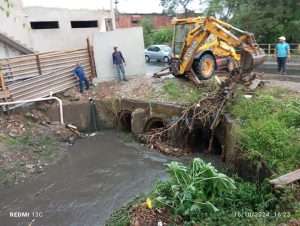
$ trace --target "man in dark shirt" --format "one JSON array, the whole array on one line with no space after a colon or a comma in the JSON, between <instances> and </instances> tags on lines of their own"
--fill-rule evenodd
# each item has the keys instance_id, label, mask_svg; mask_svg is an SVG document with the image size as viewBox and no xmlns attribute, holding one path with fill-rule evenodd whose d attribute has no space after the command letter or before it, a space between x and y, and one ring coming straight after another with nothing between
<instances>
[{"instance_id":1,"label":"man in dark shirt","mask_svg":"<svg viewBox=\"0 0 300 226\"><path fill-rule=\"evenodd\" d=\"M79 81L80 93L83 93L84 84L85 86L87 91L89 88L89 82L86 77L85 75L84 68L78 63L75 68L73 72L77 77Z\"/></svg>"},{"instance_id":2,"label":"man in dark shirt","mask_svg":"<svg viewBox=\"0 0 300 226\"><path fill-rule=\"evenodd\" d=\"M118 47L114 47L114 51L112 55L113 59L113 63L116 68L117 73L120 81L129 81L126 78L125 74L125 70L124 66L125 64L125 60L121 52L122 51L118 51Z\"/></svg>"}]
</instances>

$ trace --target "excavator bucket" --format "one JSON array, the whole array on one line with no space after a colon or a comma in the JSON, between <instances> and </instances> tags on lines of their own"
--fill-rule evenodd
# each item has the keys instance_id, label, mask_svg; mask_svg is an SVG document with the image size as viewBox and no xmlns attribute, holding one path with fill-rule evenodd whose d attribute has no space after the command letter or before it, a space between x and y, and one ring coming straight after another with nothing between
<instances>
[{"instance_id":1,"label":"excavator bucket","mask_svg":"<svg viewBox=\"0 0 300 226\"><path fill-rule=\"evenodd\" d=\"M258 48L253 51L253 49L250 50L246 49L241 50L241 55L240 66L243 74L244 73L248 73L258 66L264 63L265 59L265 53L263 49L259 48Z\"/></svg>"}]
</instances>

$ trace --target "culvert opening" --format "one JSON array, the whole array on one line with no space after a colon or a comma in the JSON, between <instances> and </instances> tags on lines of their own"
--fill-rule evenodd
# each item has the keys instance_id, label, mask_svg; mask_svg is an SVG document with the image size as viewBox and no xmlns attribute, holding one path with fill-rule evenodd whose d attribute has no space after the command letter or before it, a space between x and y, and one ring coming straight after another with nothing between
<instances>
[{"instance_id":1,"label":"culvert opening","mask_svg":"<svg viewBox=\"0 0 300 226\"><path fill-rule=\"evenodd\" d=\"M132 112L128 111L122 111L121 113L120 111L119 118L119 125L122 130L127 132L131 132L131 124L132 116Z\"/></svg>"},{"instance_id":2,"label":"culvert opening","mask_svg":"<svg viewBox=\"0 0 300 226\"><path fill-rule=\"evenodd\" d=\"M162 119L160 118L153 118L149 120L146 124L144 129L144 133L145 131L146 133L152 131L156 129L163 128L165 125Z\"/></svg>"},{"instance_id":3,"label":"culvert opening","mask_svg":"<svg viewBox=\"0 0 300 226\"><path fill-rule=\"evenodd\" d=\"M207 152L209 149L210 140L211 136L211 131L207 128L200 127L196 127L188 134L186 142L187 146L192 152L196 153L200 153ZM213 139L211 154L221 155L222 153L222 146L219 140L215 135Z\"/></svg>"}]
</instances>

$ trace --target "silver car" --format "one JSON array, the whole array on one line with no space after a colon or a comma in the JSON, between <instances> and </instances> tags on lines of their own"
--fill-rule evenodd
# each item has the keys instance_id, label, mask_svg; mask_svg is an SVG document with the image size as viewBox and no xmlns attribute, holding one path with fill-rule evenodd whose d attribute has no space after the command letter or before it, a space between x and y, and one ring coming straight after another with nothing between
<instances>
[{"instance_id":1,"label":"silver car","mask_svg":"<svg viewBox=\"0 0 300 226\"><path fill-rule=\"evenodd\" d=\"M150 62L151 60L162 61L166 63L167 63L170 61L172 54L172 50L169 46L165 45L153 45L145 49L145 58L146 62Z\"/></svg>"}]
</instances>

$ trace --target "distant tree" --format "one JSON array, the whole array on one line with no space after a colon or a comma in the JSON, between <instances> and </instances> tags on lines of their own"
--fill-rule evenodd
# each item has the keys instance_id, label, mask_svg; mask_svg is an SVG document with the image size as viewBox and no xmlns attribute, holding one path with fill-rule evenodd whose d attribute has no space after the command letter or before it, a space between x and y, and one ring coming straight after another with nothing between
<instances>
[{"instance_id":1,"label":"distant tree","mask_svg":"<svg viewBox=\"0 0 300 226\"><path fill-rule=\"evenodd\" d=\"M163 28L158 30L157 30L152 33L152 39L154 44L166 44L170 45L172 41L173 33L172 29L170 28Z\"/></svg>"},{"instance_id":2,"label":"distant tree","mask_svg":"<svg viewBox=\"0 0 300 226\"><path fill-rule=\"evenodd\" d=\"M182 8L184 11L184 15L187 16L188 16L189 12L191 12L191 11L188 7L193 0L160 0L160 2L164 9L164 12L172 13L171 12L175 13L178 8Z\"/></svg>"},{"instance_id":3,"label":"distant tree","mask_svg":"<svg viewBox=\"0 0 300 226\"><path fill-rule=\"evenodd\" d=\"M140 21L140 26L144 27L143 28L144 40L145 47L146 47L152 44L153 43L153 39L152 35L154 27L152 22L150 18L144 18L144 19Z\"/></svg>"},{"instance_id":4,"label":"distant tree","mask_svg":"<svg viewBox=\"0 0 300 226\"><path fill-rule=\"evenodd\" d=\"M300 4L299 0L224 0L209 0L208 9L207 7L206 13L228 21L233 24L245 30L255 33L256 36L259 42L275 42L279 36L283 35L286 36L289 42L300 42Z\"/></svg>"},{"instance_id":5,"label":"distant tree","mask_svg":"<svg viewBox=\"0 0 300 226\"><path fill-rule=\"evenodd\" d=\"M143 28L144 37L144 41L145 47L147 47L153 44L170 44L172 40L173 33L171 28L164 28L156 30L155 30L152 22L150 18L143 18L145 19L141 20L140 24Z\"/></svg>"}]
</instances>

